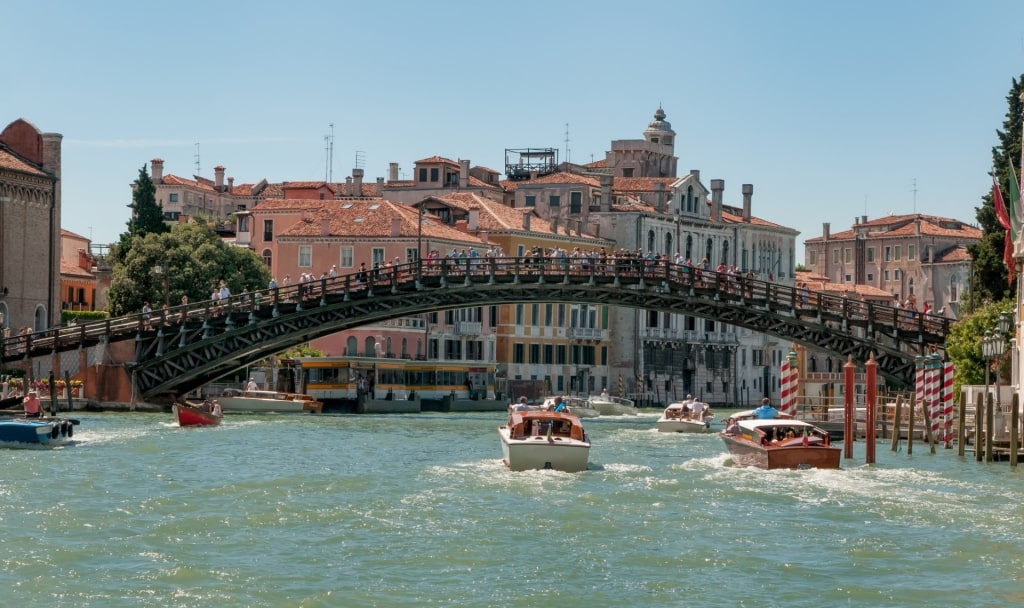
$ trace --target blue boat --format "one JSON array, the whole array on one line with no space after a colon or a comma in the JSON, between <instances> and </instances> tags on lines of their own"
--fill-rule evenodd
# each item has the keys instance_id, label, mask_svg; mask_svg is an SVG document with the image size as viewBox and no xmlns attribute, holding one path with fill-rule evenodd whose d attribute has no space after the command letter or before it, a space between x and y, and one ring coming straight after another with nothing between
<instances>
[{"instance_id":1,"label":"blue boat","mask_svg":"<svg viewBox=\"0 0 1024 608\"><path fill-rule=\"evenodd\" d=\"M47 444L72 437L74 424L78 421L61 418L52 418L34 419L14 417L10 418L0 419L0 443Z\"/></svg>"}]
</instances>

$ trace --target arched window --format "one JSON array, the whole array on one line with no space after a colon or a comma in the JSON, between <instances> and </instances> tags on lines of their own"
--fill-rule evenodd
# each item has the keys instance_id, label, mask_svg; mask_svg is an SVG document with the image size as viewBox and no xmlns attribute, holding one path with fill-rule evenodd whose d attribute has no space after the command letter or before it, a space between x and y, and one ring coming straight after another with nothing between
<instances>
[{"instance_id":1,"label":"arched window","mask_svg":"<svg viewBox=\"0 0 1024 608\"><path fill-rule=\"evenodd\" d=\"M655 250L655 234L653 230L650 230L648 234L647 245L647 251L651 252Z\"/></svg>"},{"instance_id":2,"label":"arched window","mask_svg":"<svg viewBox=\"0 0 1024 608\"><path fill-rule=\"evenodd\" d=\"M725 239L722 244L722 252L721 263L723 264L730 265L729 258L729 242Z\"/></svg>"},{"instance_id":3,"label":"arched window","mask_svg":"<svg viewBox=\"0 0 1024 608\"><path fill-rule=\"evenodd\" d=\"M708 238L706 242L706 248L705 257L710 263L713 259L713 242L711 238Z\"/></svg>"},{"instance_id":4,"label":"arched window","mask_svg":"<svg viewBox=\"0 0 1024 608\"><path fill-rule=\"evenodd\" d=\"M269 269L272 265L272 259L273 253L269 248L263 250L262 255L263 261Z\"/></svg>"},{"instance_id":5,"label":"arched window","mask_svg":"<svg viewBox=\"0 0 1024 608\"><path fill-rule=\"evenodd\" d=\"M407 351L408 343L408 339L405 337L403 337L402 340L401 350L401 354L402 358L407 358L408 350Z\"/></svg>"},{"instance_id":6,"label":"arched window","mask_svg":"<svg viewBox=\"0 0 1024 608\"><path fill-rule=\"evenodd\" d=\"M758 257L758 248L755 243L752 247L752 255L751 257L753 269L754 272L760 272L760 267Z\"/></svg>"},{"instance_id":7,"label":"arched window","mask_svg":"<svg viewBox=\"0 0 1024 608\"><path fill-rule=\"evenodd\" d=\"M958 275L954 274L950 279L950 289L949 302L957 302L959 299L959 294L960 288L959 286L960 280Z\"/></svg>"},{"instance_id":8,"label":"arched window","mask_svg":"<svg viewBox=\"0 0 1024 608\"><path fill-rule=\"evenodd\" d=\"M364 352L364 356L375 356L376 350L376 340L371 336L365 339L364 343L365 347Z\"/></svg>"},{"instance_id":9,"label":"arched window","mask_svg":"<svg viewBox=\"0 0 1024 608\"><path fill-rule=\"evenodd\" d=\"M45 305L39 305L35 308L33 324L33 331L36 332L44 331L49 329Z\"/></svg>"},{"instance_id":10,"label":"arched window","mask_svg":"<svg viewBox=\"0 0 1024 608\"><path fill-rule=\"evenodd\" d=\"M385 352L388 357L392 354L392 339L391 337L387 337L385 341Z\"/></svg>"},{"instance_id":11,"label":"arched window","mask_svg":"<svg viewBox=\"0 0 1024 608\"><path fill-rule=\"evenodd\" d=\"M664 254L671 254L673 251L673 241L672 234L666 231L665 239Z\"/></svg>"},{"instance_id":12,"label":"arched window","mask_svg":"<svg viewBox=\"0 0 1024 608\"><path fill-rule=\"evenodd\" d=\"M359 355L359 342L357 341L355 336L349 336L347 341L345 339L345 355L352 357Z\"/></svg>"},{"instance_id":13,"label":"arched window","mask_svg":"<svg viewBox=\"0 0 1024 608\"><path fill-rule=\"evenodd\" d=\"M687 235L686 239L685 256L687 258L692 258L693 240L692 235Z\"/></svg>"}]
</instances>

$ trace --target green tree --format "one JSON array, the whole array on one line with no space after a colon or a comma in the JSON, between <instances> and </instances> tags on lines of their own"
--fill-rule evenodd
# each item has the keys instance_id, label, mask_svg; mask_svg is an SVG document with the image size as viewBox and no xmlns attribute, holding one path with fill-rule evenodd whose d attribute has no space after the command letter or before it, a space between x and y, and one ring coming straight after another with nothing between
<instances>
[{"instance_id":1,"label":"green tree","mask_svg":"<svg viewBox=\"0 0 1024 608\"><path fill-rule=\"evenodd\" d=\"M262 259L254 252L248 249L227 244L208 226L196 223L174 225L170 232L131 236L124 259L113 267L112 286L108 294L110 312L115 316L139 311L147 300L155 310L164 304L165 285L168 302L171 307L180 304L182 296L187 296L192 303L210 299L212 293L222 279L233 294L265 289L270 280L270 273ZM157 265L164 271L156 273Z\"/></svg>"},{"instance_id":2,"label":"green tree","mask_svg":"<svg viewBox=\"0 0 1024 608\"><path fill-rule=\"evenodd\" d=\"M955 392L963 385L982 385L985 380L985 363L982 353L982 340L986 332L991 331L996 332L1000 314L1006 312L1012 316L1016 304L1012 297L995 302L988 302L981 306L972 314L961 319L951 327L946 343L946 351L955 368ZM1008 347L1006 355L999 363L1004 378L1008 378L1010 359Z\"/></svg>"},{"instance_id":3,"label":"green tree","mask_svg":"<svg viewBox=\"0 0 1024 608\"><path fill-rule=\"evenodd\" d=\"M969 309L984 303L1003 299L1016 293L1016 280L1011 284L1008 280L1008 272L1003 259L1005 229L998 223L990 190L982 199L982 205L976 208L976 216L983 233L982 241L969 247L973 263L973 272L966 297ZM1019 99L1024 90L1024 73L1020 79L1013 79L1011 89L1007 97L1008 109L1001 130L996 131L1000 144L992 149L992 158L994 173L999 180L1002 191L1006 194L1012 166L1020 179L1021 145L1022 137L1022 119L1024 115L1024 103Z\"/></svg>"},{"instance_id":4,"label":"green tree","mask_svg":"<svg viewBox=\"0 0 1024 608\"><path fill-rule=\"evenodd\" d=\"M147 171L146 166L143 165L133 186L131 210L132 214L127 224L128 230L120 235L119 243L111 250L111 256L115 264L122 262L128 254L133 243L135 237L143 237L149 234L164 234L170 230L164 219L162 206L157 203L155 186Z\"/></svg>"}]
</instances>

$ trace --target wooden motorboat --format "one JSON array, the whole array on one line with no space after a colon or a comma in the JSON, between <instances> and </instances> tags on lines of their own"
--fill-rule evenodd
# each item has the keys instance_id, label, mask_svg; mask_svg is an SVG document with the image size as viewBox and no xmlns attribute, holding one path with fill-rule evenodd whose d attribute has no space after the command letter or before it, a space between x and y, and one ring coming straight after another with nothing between
<instances>
[{"instance_id":1,"label":"wooden motorboat","mask_svg":"<svg viewBox=\"0 0 1024 608\"><path fill-rule=\"evenodd\" d=\"M594 408L603 416L627 415L636 415L637 413L634 401L625 398L610 396L604 393L589 398L590 406Z\"/></svg>"},{"instance_id":2,"label":"wooden motorboat","mask_svg":"<svg viewBox=\"0 0 1024 608\"><path fill-rule=\"evenodd\" d=\"M666 407L662 415L656 422L656 427L659 432L694 433L705 433L711 431L711 423L715 416L709 412L707 404L699 402L675 402Z\"/></svg>"},{"instance_id":3,"label":"wooden motorboat","mask_svg":"<svg viewBox=\"0 0 1024 608\"><path fill-rule=\"evenodd\" d=\"M224 413L297 413L308 412L321 413L324 404L310 395L277 391L227 389L221 396L217 397Z\"/></svg>"},{"instance_id":4,"label":"wooden motorboat","mask_svg":"<svg viewBox=\"0 0 1024 608\"><path fill-rule=\"evenodd\" d=\"M24 398L23 394L16 396L11 396L0 399L0 410L17 409L21 409Z\"/></svg>"},{"instance_id":5,"label":"wooden motorboat","mask_svg":"<svg viewBox=\"0 0 1024 608\"><path fill-rule=\"evenodd\" d=\"M179 426L183 427L200 426L216 426L220 424L223 418L223 413L211 404L204 403L200 405L184 402L176 402L172 405L172 409Z\"/></svg>"},{"instance_id":6,"label":"wooden motorboat","mask_svg":"<svg viewBox=\"0 0 1024 608\"><path fill-rule=\"evenodd\" d=\"M55 417L29 418L20 417L0 418L0 443L33 444L48 444L71 438L74 433L74 426L80 424L78 420Z\"/></svg>"},{"instance_id":7,"label":"wooden motorboat","mask_svg":"<svg viewBox=\"0 0 1024 608\"><path fill-rule=\"evenodd\" d=\"M830 445L828 432L805 421L789 418L758 419L749 418L738 420L728 426L720 435L730 453L735 464L766 469L800 469L809 468L838 469L842 448L837 445Z\"/></svg>"},{"instance_id":8,"label":"wooden motorboat","mask_svg":"<svg viewBox=\"0 0 1024 608\"><path fill-rule=\"evenodd\" d=\"M502 445L504 463L510 470L517 471L536 469L552 469L567 472L578 472L587 469L591 442L578 417L570 412L536 411L512 411L506 424L497 428Z\"/></svg>"}]
</instances>

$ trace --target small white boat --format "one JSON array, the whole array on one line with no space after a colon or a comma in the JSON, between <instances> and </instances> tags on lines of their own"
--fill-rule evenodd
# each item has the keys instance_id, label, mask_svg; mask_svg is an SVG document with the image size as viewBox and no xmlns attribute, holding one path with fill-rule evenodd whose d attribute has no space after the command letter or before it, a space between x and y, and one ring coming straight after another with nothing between
<instances>
[{"instance_id":1,"label":"small white boat","mask_svg":"<svg viewBox=\"0 0 1024 608\"><path fill-rule=\"evenodd\" d=\"M705 433L711 431L711 423L715 416L708 409L708 404L699 402L684 402L670 403L656 423L656 427L659 432L692 433Z\"/></svg>"},{"instance_id":2,"label":"small white boat","mask_svg":"<svg viewBox=\"0 0 1024 608\"><path fill-rule=\"evenodd\" d=\"M275 391L256 390L246 391L235 389L226 389L222 395L216 398L224 413L266 413L270 412L283 413L321 412L323 404L310 395Z\"/></svg>"},{"instance_id":3,"label":"small white boat","mask_svg":"<svg viewBox=\"0 0 1024 608\"><path fill-rule=\"evenodd\" d=\"M580 418L595 418L600 416L600 412L595 408L590 405L589 400L579 397L561 397L569 412ZM556 406L556 400L557 396L550 396L545 398L541 404L536 404L514 403L509 405L509 412L516 411L553 411Z\"/></svg>"},{"instance_id":4,"label":"small white boat","mask_svg":"<svg viewBox=\"0 0 1024 608\"><path fill-rule=\"evenodd\" d=\"M624 398L611 396L605 393L599 395L590 397L589 401L591 407L595 408L600 414L605 416L628 415L636 415L637 413L634 401Z\"/></svg>"},{"instance_id":5,"label":"small white boat","mask_svg":"<svg viewBox=\"0 0 1024 608\"><path fill-rule=\"evenodd\" d=\"M579 472L587 469L591 444L579 418L570 412L536 411L512 411L507 422L497 429L502 444L503 460L506 466L513 471L540 469L551 469L567 472Z\"/></svg>"}]
</instances>

